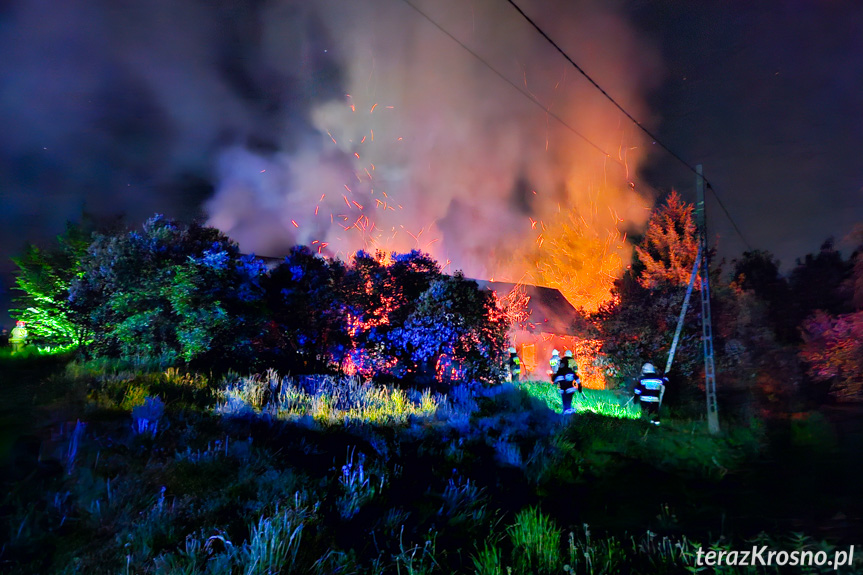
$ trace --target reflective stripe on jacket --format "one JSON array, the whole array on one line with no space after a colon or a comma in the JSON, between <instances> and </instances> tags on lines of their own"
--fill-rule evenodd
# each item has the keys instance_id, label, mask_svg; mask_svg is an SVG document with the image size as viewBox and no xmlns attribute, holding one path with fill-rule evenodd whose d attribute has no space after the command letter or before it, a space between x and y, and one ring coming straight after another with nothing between
<instances>
[{"instance_id":1,"label":"reflective stripe on jacket","mask_svg":"<svg viewBox=\"0 0 863 575\"><path fill-rule=\"evenodd\" d=\"M650 374L642 377L639 381L634 391L636 395L640 396L641 402L650 403L659 402L666 382L666 380L654 374Z\"/></svg>"}]
</instances>

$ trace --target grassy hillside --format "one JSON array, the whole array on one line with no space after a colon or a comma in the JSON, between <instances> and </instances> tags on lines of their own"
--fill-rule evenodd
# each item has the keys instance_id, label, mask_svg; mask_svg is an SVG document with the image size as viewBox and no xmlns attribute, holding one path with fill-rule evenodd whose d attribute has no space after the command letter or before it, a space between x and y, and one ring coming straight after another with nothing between
<instances>
[{"instance_id":1,"label":"grassy hillside","mask_svg":"<svg viewBox=\"0 0 863 575\"><path fill-rule=\"evenodd\" d=\"M283 573L679 573L692 568L698 548L730 549L760 541L776 549L820 549L852 542L843 531L821 536L819 523L846 503L842 484L831 500L818 496L823 513L778 495L803 486L787 478L783 485L768 462L780 437L807 453L837 444L828 422L800 418L781 434L755 422L726 427L723 436L709 437L702 422L670 420L657 429L636 418L637 412L612 393L586 390L575 416L560 416L556 391L542 381L491 387L458 386L445 395L392 388L354 379L338 381L330 377L284 378L272 371L248 377L149 371L123 364L100 362L20 371L4 384L7 404L29 404L27 421L16 420L17 439L6 455L0 524L4 573L214 573L260 574ZM33 389L55 390L34 403L29 397ZM849 521L860 511L857 503L843 509Z\"/></svg>"}]
</instances>

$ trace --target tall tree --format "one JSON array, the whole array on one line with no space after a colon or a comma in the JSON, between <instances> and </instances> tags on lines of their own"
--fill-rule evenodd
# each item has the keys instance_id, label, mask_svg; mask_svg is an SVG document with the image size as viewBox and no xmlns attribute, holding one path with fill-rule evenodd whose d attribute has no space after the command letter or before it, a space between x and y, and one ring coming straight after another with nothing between
<instances>
[{"instance_id":1,"label":"tall tree","mask_svg":"<svg viewBox=\"0 0 863 575\"><path fill-rule=\"evenodd\" d=\"M807 254L802 261L798 259L797 265L790 275L790 288L793 305L792 312L798 325L816 310L822 310L833 315L851 311L850 304L847 294L843 293L842 284L850 277L853 265L849 262L844 260L840 252L835 247L833 238L829 238L822 243L818 254Z\"/></svg>"},{"instance_id":2,"label":"tall tree","mask_svg":"<svg viewBox=\"0 0 863 575\"><path fill-rule=\"evenodd\" d=\"M635 247L638 263L642 267L638 276L639 283L645 288L654 289L688 284L698 249L698 239L694 215L694 206L683 201L677 191L672 191L665 203L657 209L650 218L646 232L641 243Z\"/></svg>"},{"instance_id":3,"label":"tall tree","mask_svg":"<svg viewBox=\"0 0 863 575\"><path fill-rule=\"evenodd\" d=\"M636 257L632 267L615 285L612 300L602 307L594 318L601 342L601 352L611 360L613 376L622 384L638 374L643 363L650 362L662 368L667 360L684 297L698 250L698 243L692 205L684 202L676 192L672 192L664 204L658 207L650 219L645 234L635 247ZM701 365L701 327L698 305L689 305L671 373L672 384L669 388L668 401L680 405L701 406L696 377Z\"/></svg>"}]
</instances>

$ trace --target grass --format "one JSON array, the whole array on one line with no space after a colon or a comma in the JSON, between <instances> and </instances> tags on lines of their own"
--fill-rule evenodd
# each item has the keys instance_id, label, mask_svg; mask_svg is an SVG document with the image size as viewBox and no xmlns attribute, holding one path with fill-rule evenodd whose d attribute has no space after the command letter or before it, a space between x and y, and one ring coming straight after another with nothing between
<instances>
[{"instance_id":1,"label":"grass","mask_svg":"<svg viewBox=\"0 0 863 575\"><path fill-rule=\"evenodd\" d=\"M0 563L10 574L132 573L164 575L221 574L412 574L677 573L692 570L695 551L716 546L743 548L756 540L751 528L782 531L776 518L756 516L743 528L733 490L722 491L765 451L763 432L756 426L732 428L720 436L708 436L700 422L669 421L659 430L633 418L602 415L621 403L612 393L586 390L580 416L559 418L559 395L544 381L484 388L458 386L445 396L329 377L285 378L272 371L252 376L231 375L217 383L209 376L175 370L135 370L126 363L74 364L63 375L63 383L88 400L76 415L86 426L43 424L58 453L75 452L74 465L51 467L44 457L16 480L4 479L0 508ZM790 534L769 540L776 549L814 548L835 543ZM827 436L812 422L794 443L811 446ZM649 501L632 496L636 481L651 493Z\"/></svg>"},{"instance_id":2,"label":"grass","mask_svg":"<svg viewBox=\"0 0 863 575\"><path fill-rule=\"evenodd\" d=\"M628 402L628 398L623 398L614 392L606 390L596 390L585 388L583 395L576 393L573 400L573 406L578 413L590 412L609 417L624 419L637 419L641 417L640 408L632 402ZM517 385L529 394L545 403L550 409L559 413L562 408L560 393L557 386L547 381L530 380L521 382Z\"/></svg>"},{"instance_id":3,"label":"grass","mask_svg":"<svg viewBox=\"0 0 863 575\"><path fill-rule=\"evenodd\" d=\"M300 381L281 377L272 369L262 376L236 377L231 378L220 393L217 412L224 414L265 413L282 420L291 421L308 418L318 423L328 425L339 425L347 423L382 425L403 425L413 418L431 418L446 404L446 397L432 395L430 391L410 394L404 390L363 381L356 377L339 380L330 376L308 377Z\"/></svg>"},{"instance_id":4,"label":"grass","mask_svg":"<svg viewBox=\"0 0 863 575\"><path fill-rule=\"evenodd\" d=\"M513 559L517 572L532 573L539 575L550 574L556 571L560 561L560 555L559 550L561 531L550 518L540 512L538 508L529 508L519 512L516 516L515 522L506 529L513 546Z\"/></svg>"},{"instance_id":5,"label":"grass","mask_svg":"<svg viewBox=\"0 0 863 575\"><path fill-rule=\"evenodd\" d=\"M41 346L33 345L27 345L21 351L14 352L11 347L0 347L0 362L18 362L40 358L69 355L77 349L77 346L73 344L62 346L51 346L45 345Z\"/></svg>"}]
</instances>

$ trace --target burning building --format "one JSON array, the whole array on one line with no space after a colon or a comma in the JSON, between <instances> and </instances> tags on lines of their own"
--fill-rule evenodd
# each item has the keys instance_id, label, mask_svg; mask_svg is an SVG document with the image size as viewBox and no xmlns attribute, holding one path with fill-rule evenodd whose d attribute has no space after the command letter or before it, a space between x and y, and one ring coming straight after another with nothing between
<instances>
[{"instance_id":1,"label":"burning building","mask_svg":"<svg viewBox=\"0 0 863 575\"><path fill-rule=\"evenodd\" d=\"M604 376L598 361L598 342L587 337L587 319L566 298L558 289L534 285L482 280L475 280L481 288L490 290L513 311L511 319L513 323L510 333L511 342L516 348L527 378L543 380L547 377L548 363L553 349L558 349L562 356L565 349L572 350L579 368L579 373L585 387L603 390L606 385Z\"/></svg>"}]
</instances>

